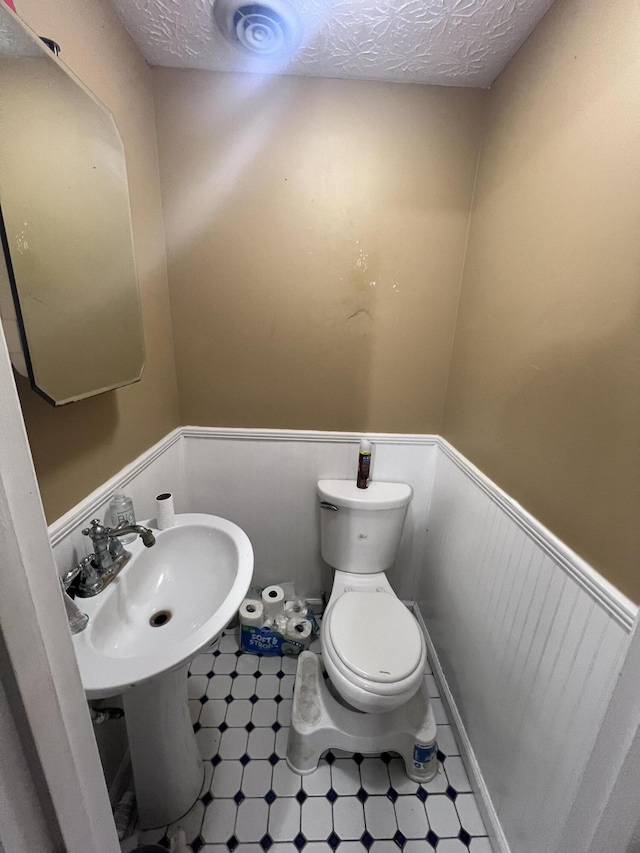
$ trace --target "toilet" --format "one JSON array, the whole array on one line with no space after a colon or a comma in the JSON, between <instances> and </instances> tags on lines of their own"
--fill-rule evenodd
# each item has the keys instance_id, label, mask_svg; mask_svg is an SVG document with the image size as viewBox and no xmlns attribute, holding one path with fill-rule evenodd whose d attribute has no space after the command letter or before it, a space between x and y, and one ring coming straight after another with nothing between
<instances>
[{"instance_id":1,"label":"toilet","mask_svg":"<svg viewBox=\"0 0 640 853\"><path fill-rule=\"evenodd\" d=\"M290 768L303 775L314 770L322 754L332 748L367 754L398 752L404 759L408 776L425 783L437 773L436 727L425 684L426 646L422 631L413 615L397 597L385 574L394 564L412 494L411 486L401 483L371 482L367 489L358 489L352 480L320 480L317 485L320 514L322 558L335 570L331 594L321 625L322 659L307 651L299 657L287 756Z\"/></svg>"}]
</instances>

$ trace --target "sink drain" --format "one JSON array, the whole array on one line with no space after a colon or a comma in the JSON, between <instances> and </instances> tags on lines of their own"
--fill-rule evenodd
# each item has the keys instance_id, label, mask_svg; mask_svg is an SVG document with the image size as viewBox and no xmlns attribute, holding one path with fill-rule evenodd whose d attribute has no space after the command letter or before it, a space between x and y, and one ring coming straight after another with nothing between
<instances>
[{"instance_id":1,"label":"sink drain","mask_svg":"<svg viewBox=\"0 0 640 853\"><path fill-rule=\"evenodd\" d=\"M172 617L172 613L167 610L158 611L151 616L149 620L149 624L153 627L160 627L168 623Z\"/></svg>"}]
</instances>

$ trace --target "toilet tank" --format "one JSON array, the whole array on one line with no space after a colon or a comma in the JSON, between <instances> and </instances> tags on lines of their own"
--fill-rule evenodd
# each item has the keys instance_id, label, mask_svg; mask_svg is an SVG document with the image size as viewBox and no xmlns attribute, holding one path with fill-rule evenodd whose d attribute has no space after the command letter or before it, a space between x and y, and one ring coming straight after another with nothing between
<instances>
[{"instance_id":1,"label":"toilet tank","mask_svg":"<svg viewBox=\"0 0 640 853\"><path fill-rule=\"evenodd\" d=\"M317 487L321 511L321 551L323 559L336 570L364 574L386 571L393 565L403 529L407 508L413 494L411 486L402 483L370 482L367 489L358 489L354 480L319 480Z\"/></svg>"}]
</instances>

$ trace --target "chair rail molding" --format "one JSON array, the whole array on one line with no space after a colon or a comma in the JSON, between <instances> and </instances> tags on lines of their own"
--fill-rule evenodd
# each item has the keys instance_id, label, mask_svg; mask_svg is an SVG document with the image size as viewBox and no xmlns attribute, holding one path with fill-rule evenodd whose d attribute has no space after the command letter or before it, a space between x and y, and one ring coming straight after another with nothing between
<instances>
[{"instance_id":1,"label":"chair rail molding","mask_svg":"<svg viewBox=\"0 0 640 853\"><path fill-rule=\"evenodd\" d=\"M526 510L450 444L446 439L438 436L438 447L471 480L490 497L493 502L499 507L534 541L548 554L557 566L573 579L629 633L632 628L639 609L635 604Z\"/></svg>"}]
</instances>

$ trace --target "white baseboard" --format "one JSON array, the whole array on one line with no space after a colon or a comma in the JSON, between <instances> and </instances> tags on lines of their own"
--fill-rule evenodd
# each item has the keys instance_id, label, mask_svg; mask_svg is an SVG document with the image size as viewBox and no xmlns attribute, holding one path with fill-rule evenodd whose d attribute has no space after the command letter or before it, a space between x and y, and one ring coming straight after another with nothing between
<instances>
[{"instance_id":1,"label":"white baseboard","mask_svg":"<svg viewBox=\"0 0 640 853\"><path fill-rule=\"evenodd\" d=\"M440 696L445 705L448 718L461 751L461 756L471 781L472 789L489 835L495 853L511 853L509 845L503 831L468 735L445 676L436 651L432 642L418 606L414 602L412 610L424 634L432 670L440 690Z\"/></svg>"}]
</instances>

